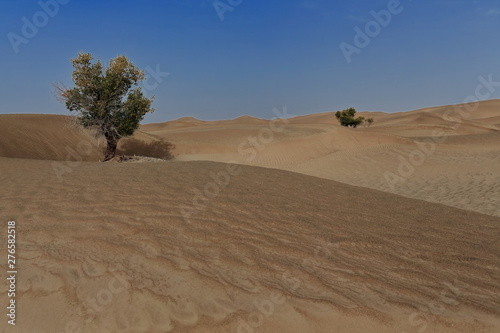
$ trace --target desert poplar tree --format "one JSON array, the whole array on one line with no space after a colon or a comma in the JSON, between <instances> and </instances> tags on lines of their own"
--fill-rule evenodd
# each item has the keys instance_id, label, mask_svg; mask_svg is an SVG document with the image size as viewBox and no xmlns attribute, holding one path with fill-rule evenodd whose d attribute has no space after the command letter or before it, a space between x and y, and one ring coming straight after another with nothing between
<instances>
[{"instance_id":1,"label":"desert poplar tree","mask_svg":"<svg viewBox=\"0 0 500 333\"><path fill-rule=\"evenodd\" d=\"M124 56L119 56L110 61L108 68L104 69L100 61L93 62L93 56L89 53L80 52L78 56L72 60L74 70L72 76L75 87L70 89L66 89L60 86L56 87L58 95L62 99L69 111L76 113L80 124L86 128L94 130L97 135L105 137L107 145L103 162L112 159L115 155L118 142L120 138L132 135L146 114L155 110L151 107L154 98L146 98L137 84L145 79L144 72L137 68Z\"/></svg>"},{"instance_id":2,"label":"desert poplar tree","mask_svg":"<svg viewBox=\"0 0 500 333\"><path fill-rule=\"evenodd\" d=\"M351 107L342 111L336 111L335 116L338 120L341 125L347 127L351 127L355 128L366 120L365 119L364 117L355 117L356 112L355 108Z\"/></svg>"}]
</instances>

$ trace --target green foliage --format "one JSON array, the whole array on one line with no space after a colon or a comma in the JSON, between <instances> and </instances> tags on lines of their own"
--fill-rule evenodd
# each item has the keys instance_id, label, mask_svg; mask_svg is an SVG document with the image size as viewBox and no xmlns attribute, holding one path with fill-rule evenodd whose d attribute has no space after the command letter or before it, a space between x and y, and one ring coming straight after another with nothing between
<instances>
[{"instance_id":1,"label":"green foliage","mask_svg":"<svg viewBox=\"0 0 500 333\"><path fill-rule=\"evenodd\" d=\"M340 111L336 111L335 115L341 125L343 126L356 128L359 125L365 121L365 117L355 117L356 111L353 107Z\"/></svg>"},{"instance_id":2,"label":"green foliage","mask_svg":"<svg viewBox=\"0 0 500 333\"><path fill-rule=\"evenodd\" d=\"M100 60L92 64L93 56L89 53L80 52L78 56L71 60L74 68L72 78L76 87L69 89L57 88L68 110L77 113L80 123L86 128L96 129L97 134L102 135L106 138L108 145L105 161L112 158L115 153L117 142L120 138L132 135L146 114L155 110L151 107L154 98L149 99L143 95L138 83L145 80L144 72L135 67L125 56L119 56L111 60L109 66L104 71Z\"/></svg>"},{"instance_id":3,"label":"green foliage","mask_svg":"<svg viewBox=\"0 0 500 333\"><path fill-rule=\"evenodd\" d=\"M374 121L374 119L372 118L367 118L366 120L365 118L365 123L368 123L368 128Z\"/></svg>"}]
</instances>

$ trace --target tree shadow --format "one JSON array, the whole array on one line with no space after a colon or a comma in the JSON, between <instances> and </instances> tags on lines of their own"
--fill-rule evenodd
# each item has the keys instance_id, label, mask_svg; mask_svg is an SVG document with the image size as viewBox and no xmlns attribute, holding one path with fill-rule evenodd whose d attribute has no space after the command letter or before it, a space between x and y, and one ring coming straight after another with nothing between
<instances>
[{"instance_id":1,"label":"tree shadow","mask_svg":"<svg viewBox=\"0 0 500 333\"><path fill-rule=\"evenodd\" d=\"M172 151L175 147L175 145L171 143L164 140L159 140L148 143L138 139L130 138L131 139L124 140L116 151L117 155L133 155L149 157L157 158L167 160L173 159L174 157Z\"/></svg>"}]
</instances>

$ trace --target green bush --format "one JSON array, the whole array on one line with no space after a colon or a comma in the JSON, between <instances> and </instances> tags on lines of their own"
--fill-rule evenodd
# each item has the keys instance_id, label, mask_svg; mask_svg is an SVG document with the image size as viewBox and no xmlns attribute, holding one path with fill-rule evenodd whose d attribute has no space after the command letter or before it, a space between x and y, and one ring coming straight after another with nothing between
<instances>
[{"instance_id":1,"label":"green bush","mask_svg":"<svg viewBox=\"0 0 500 333\"><path fill-rule=\"evenodd\" d=\"M355 117L356 112L355 108L351 107L342 111L336 111L335 115L341 125L347 127L351 127L355 128L359 125L363 123L366 119L363 117Z\"/></svg>"}]
</instances>

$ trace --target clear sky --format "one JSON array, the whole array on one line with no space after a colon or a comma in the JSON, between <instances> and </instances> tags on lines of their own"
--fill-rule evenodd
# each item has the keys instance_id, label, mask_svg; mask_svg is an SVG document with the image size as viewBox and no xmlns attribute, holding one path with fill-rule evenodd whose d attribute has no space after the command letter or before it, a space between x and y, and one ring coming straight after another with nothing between
<instances>
[{"instance_id":1,"label":"clear sky","mask_svg":"<svg viewBox=\"0 0 500 333\"><path fill-rule=\"evenodd\" d=\"M146 117L144 122L161 122L185 116L193 116L204 120L234 118L245 114L265 118L275 117L271 109L287 106L289 113L296 115L339 110L351 106L359 110L394 112L431 106L462 103L467 96L474 94L480 75L500 83L500 0L400 0L346 0L342 1L314 0L78 0L0 0L1 60L0 113L40 113L71 114L54 97L51 84L59 83L72 87L70 61L79 51L90 52L104 63L118 55L125 55L149 75L147 94L156 96L154 105L156 112ZM500 86L488 98L500 98ZM380 13L378 20L371 14Z\"/></svg>"}]
</instances>

